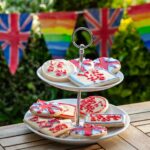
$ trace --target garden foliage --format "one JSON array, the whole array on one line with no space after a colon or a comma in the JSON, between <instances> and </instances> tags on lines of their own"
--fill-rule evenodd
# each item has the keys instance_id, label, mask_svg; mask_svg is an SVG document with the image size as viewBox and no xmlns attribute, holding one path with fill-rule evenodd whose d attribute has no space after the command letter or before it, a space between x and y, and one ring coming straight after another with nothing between
<instances>
[{"instance_id":1,"label":"garden foliage","mask_svg":"<svg viewBox=\"0 0 150 150\"><path fill-rule=\"evenodd\" d=\"M2 51L0 51L0 121L0 125L8 124L12 123L21 122L24 114L28 109L31 104L37 100L37 98L48 100L64 98L72 98L76 97L76 93L72 92L65 91L51 87L41 81L36 75L36 71L39 66L51 57L48 53L42 34L40 34L39 30L38 21L35 20L32 33L26 49L24 53L24 57L20 64L19 68L14 76L10 75L9 71L3 56ZM111 56L120 60L122 64L122 69L121 69L125 76L124 81L119 85L108 90L99 92L87 93L83 93L81 97L85 97L91 95L100 95L104 96L108 99L110 103L118 105L129 103L145 101L150 99L150 85L149 81L150 75L150 54L143 44L137 32L131 19L125 14L123 19L119 28L119 32L115 36L114 43L112 47ZM113 0L107 1L103 0L99 1L91 0L87 0L81 1L77 0L67 1L63 0L59 1L51 0L25 0L27 1L19 0L5 0L0 3L0 9L1 13L20 12L27 12L31 13L38 12L45 12L54 10L57 11L81 10L87 8L110 7L124 7L123 4ZM66 59L78 58L78 50L71 44L69 49L67 53ZM94 46L93 46L85 50L85 56L88 58L94 59L98 56ZM88 41L88 37L85 33L83 34L78 34L78 41ZM80 15L76 26L86 26L85 22L82 16ZM127 2L125 6L130 5L130 1Z\"/></svg>"}]
</instances>

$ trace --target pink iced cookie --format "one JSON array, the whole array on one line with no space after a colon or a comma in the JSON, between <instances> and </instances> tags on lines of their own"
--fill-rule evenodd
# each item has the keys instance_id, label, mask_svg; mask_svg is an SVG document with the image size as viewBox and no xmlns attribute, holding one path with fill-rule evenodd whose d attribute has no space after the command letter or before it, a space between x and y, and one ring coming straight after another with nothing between
<instances>
[{"instance_id":1,"label":"pink iced cookie","mask_svg":"<svg viewBox=\"0 0 150 150\"><path fill-rule=\"evenodd\" d=\"M93 126L89 127L81 127L73 128L70 133L71 136L75 138L86 138L84 137L89 138L98 138L107 134L107 129L104 127L96 126Z\"/></svg>"},{"instance_id":2,"label":"pink iced cookie","mask_svg":"<svg viewBox=\"0 0 150 150\"><path fill-rule=\"evenodd\" d=\"M93 61L89 59L84 59L82 63L82 65L80 69L82 71L87 71L93 69L94 67ZM74 64L77 68L78 70L79 68L79 59L73 59L69 61Z\"/></svg>"},{"instance_id":3,"label":"pink iced cookie","mask_svg":"<svg viewBox=\"0 0 150 150\"><path fill-rule=\"evenodd\" d=\"M88 114L85 119L85 123L87 124L91 124L100 125L107 127L121 127L125 125L125 115L121 114Z\"/></svg>"},{"instance_id":4,"label":"pink iced cookie","mask_svg":"<svg viewBox=\"0 0 150 150\"><path fill-rule=\"evenodd\" d=\"M72 73L76 71L76 67L69 61L62 59L53 59L55 60L50 60L44 63L41 68L42 72L42 75L49 80L56 82L67 82L68 80L68 76Z\"/></svg>"},{"instance_id":5,"label":"pink iced cookie","mask_svg":"<svg viewBox=\"0 0 150 150\"><path fill-rule=\"evenodd\" d=\"M61 135L71 130L72 128L72 121L69 119L64 120L53 118L48 118L50 119L44 118L42 118L38 116L30 116L32 117L25 118L24 121L26 123L33 128L47 135L53 136L56 137Z\"/></svg>"},{"instance_id":6,"label":"pink iced cookie","mask_svg":"<svg viewBox=\"0 0 150 150\"><path fill-rule=\"evenodd\" d=\"M98 70L94 69L95 70L91 70L82 72L74 73L69 76L69 80L73 83L78 86L83 86L87 87L92 86L101 86L111 84L119 81L120 80L119 77L116 76L103 69L102 70Z\"/></svg>"},{"instance_id":7,"label":"pink iced cookie","mask_svg":"<svg viewBox=\"0 0 150 150\"><path fill-rule=\"evenodd\" d=\"M107 99L103 97L99 96L90 96L86 98L81 100L80 105L80 114L83 115L90 114L99 113L103 113L107 110L109 105Z\"/></svg>"},{"instance_id":8,"label":"pink iced cookie","mask_svg":"<svg viewBox=\"0 0 150 150\"><path fill-rule=\"evenodd\" d=\"M96 69L103 69L107 70L111 73L116 73L121 69L121 65L119 61L117 59L105 57L101 57L99 58L98 58L93 61L94 63L95 70Z\"/></svg>"},{"instance_id":9,"label":"pink iced cookie","mask_svg":"<svg viewBox=\"0 0 150 150\"><path fill-rule=\"evenodd\" d=\"M59 104L52 102L47 102L42 100L38 100L37 102L32 104L30 108L30 110L32 114L44 117L58 117L63 111L63 106L60 106Z\"/></svg>"},{"instance_id":10,"label":"pink iced cookie","mask_svg":"<svg viewBox=\"0 0 150 150\"><path fill-rule=\"evenodd\" d=\"M59 116L61 118L63 118L75 120L76 108L76 106L71 104L63 103L58 103L60 107L61 106L63 109L63 110Z\"/></svg>"}]
</instances>

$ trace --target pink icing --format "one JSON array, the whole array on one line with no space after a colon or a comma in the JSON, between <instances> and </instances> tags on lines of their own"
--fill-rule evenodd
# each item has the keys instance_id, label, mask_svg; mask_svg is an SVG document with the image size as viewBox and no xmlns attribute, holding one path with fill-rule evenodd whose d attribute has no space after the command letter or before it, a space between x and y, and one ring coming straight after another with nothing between
<instances>
[{"instance_id":1,"label":"pink icing","mask_svg":"<svg viewBox=\"0 0 150 150\"><path fill-rule=\"evenodd\" d=\"M78 134L80 131L84 131L83 134L85 136L90 136L94 135L93 131L96 130L98 130L100 134L102 131L106 131L108 130L104 127L92 125L86 125L86 126L72 129L72 131L73 131Z\"/></svg>"},{"instance_id":2,"label":"pink icing","mask_svg":"<svg viewBox=\"0 0 150 150\"><path fill-rule=\"evenodd\" d=\"M34 110L34 109L38 110L37 113L40 114L41 114L43 110L47 110L49 113L50 114L54 114L59 111L63 111L62 110L61 106L60 108L58 104L58 107L55 103L55 105L52 103L46 103L45 101L41 100L38 99L37 103L34 103L30 108L30 110Z\"/></svg>"},{"instance_id":3,"label":"pink icing","mask_svg":"<svg viewBox=\"0 0 150 150\"><path fill-rule=\"evenodd\" d=\"M114 61L110 62L112 61L106 61L106 59L105 61L106 57L101 57L97 60L99 60L99 62L94 64L96 68L97 67L104 68L104 69L108 70L109 65L116 64L120 64L120 62L118 60Z\"/></svg>"},{"instance_id":4,"label":"pink icing","mask_svg":"<svg viewBox=\"0 0 150 150\"><path fill-rule=\"evenodd\" d=\"M115 121L116 120L120 120L121 119L121 115L117 115L117 114L114 115L110 114L106 115L98 114L90 114L91 120L92 121L100 121L104 122L108 121L106 122L114 120Z\"/></svg>"},{"instance_id":5,"label":"pink icing","mask_svg":"<svg viewBox=\"0 0 150 150\"><path fill-rule=\"evenodd\" d=\"M65 69L63 69L64 63L65 62L58 62L58 64L56 65L54 65L53 61L50 61L50 65L49 65L47 70L50 74L50 72L54 72L56 76L63 76L67 74L67 70ZM55 71L54 67L58 67L57 68Z\"/></svg>"},{"instance_id":6,"label":"pink icing","mask_svg":"<svg viewBox=\"0 0 150 150\"><path fill-rule=\"evenodd\" d=\"M83 59L82 65L80 69L80 70L84 72L85 70L86 72L85 66L90 66L92 62L93 61L89 59L85 59L84 61ZM79 67L79 60L76 60L74 59L69 61L74 64L78 69Z\"/></svg>"},{"instance_id":7,"label":"pink icing","mask_svg":"<svg viewBox=\"0 0 150 150\"><path fill-rule=\"evenodd\" d=\"M54 133L58 132L64 129L68 128L69 127L65 124L59 124L54 127L53 128L49 128L50 131Z\"/></svg>"},{"instance_id":8,"label":"pink icing","mask_svg":"<svg viewBox=\"0 0 150 150\"><path fill-rule=\"evenodd\" d=\"M82 76L87 78L85 79L95 82L98 80L105 80L104 74L103 73L99 73L101 72L97 70L94 70L90 72L87 71L82 73L78 73L77 76Z\"/></svg>"},{"instance_id":9,"label":"pink icing","mask_svg":"<svg viewBox=\"0 0 150 150\"><path fill-rule=\"evenodd\" d=\"M106 102L105 98L97 96L91 96L87 98L86 98L81 101L80 108L82 114L84 114L85 111L86 112L91 114L92 113L97 113L102 111L106 106ZM102 106L101 109L98 110L98 112L95 112L95 110L98 106ZM96 98L100 98L100 100L96 100ZM84 112L83 111L84 109Z\"/></svg>"}]
</instances>

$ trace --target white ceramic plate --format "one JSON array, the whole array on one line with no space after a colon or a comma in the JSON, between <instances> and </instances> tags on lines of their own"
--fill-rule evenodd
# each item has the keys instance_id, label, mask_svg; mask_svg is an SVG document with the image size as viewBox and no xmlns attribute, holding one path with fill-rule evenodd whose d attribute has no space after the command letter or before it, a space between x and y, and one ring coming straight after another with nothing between
<instances>
[{"instance_id":1,"label":"white ceramic plate","mask_svg":"<svg viewBox=\"0 0 150 150\"><path fill-rule=\"evenodd\" d=\"M105 140L103 139L111 138L113 136L117 135L127 129L130 123L130 119L127 113L123 110L115 106L110 104L108 109L106 113L115 114L115 113L118 114L124 114L126 117L126 121L124 122L126 122L124 127L116 128L114 128L108 129L108 134L105 136L95 139L84 138L76 139L70 137L66 138L59 138L46 135L34 129L28 125L27 126L30 130L39 135L43 137L51 140L57 142L67 144L89 144L94 143L100 140ZM59 100L54 101L57 102L61 102L70 104L74 104L76 105L77 100L75 99L61 99ZM25 115L24 118L29 117L31 114L29 110Z\"/></svg>"},{"instance_id":2,"label":"white ceramic plate","mask_svg":"<svg viewBox=\"0 0 150 150\"><path fill-rule=\"evenodd\" d=\"M96 86L84 87L80 87L75 85L70 82L64 82L58 83L60 82L54 82L49 80L44 77L43 76L41 72L41 68L42 67L38 68L37 73L38 77L42 80L50 85L55 86L53 87L59 88L64 90L73 91L89 92L95 91L99 91L108 89L116 85L117 85L123 81L124 77L125 76L121 73L123 72L119 72L116 74L117 78L118 76L120 80L112 84L101 86Z\"/></svg>"}]
</instances>

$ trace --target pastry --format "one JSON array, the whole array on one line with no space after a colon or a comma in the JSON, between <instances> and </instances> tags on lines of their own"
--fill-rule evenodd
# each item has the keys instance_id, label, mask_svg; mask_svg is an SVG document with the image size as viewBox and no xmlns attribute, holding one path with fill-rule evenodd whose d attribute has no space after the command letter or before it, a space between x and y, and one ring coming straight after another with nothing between
<instances>
[{"instance_id":1,"label":"pastry","mask_svg":"<svg viewBox=\"0 0 150 150\"><path fill-rule=\"evenodd\" d=\"M63 110L63 106L60 106L58 103L54 102L48 102L38 99L38 100L37 102L32 104L30 108L30 110L32 114L44 117L57 117L61 114Z\"/></svg>"},{"instance_id":2,"label":"pastry","mask_svg":"<svg viewBox=\"0 0 150 150\"><path fill-rule=\"evenodd\" d=\"M70 133L71 136L75 138L86 138L84 137L89 138L99 138L99 137L107 135L107 129L105 127L99 126L100 127L96 126L92 126L90 127L77 127L72 129Z\"/></svg>"},{"instance_id":3,"label":"pastry","mask_svg":"<svg viewBox=\"0 0 150 150\"><path fill-rule=\"evenodd\" d=\"M121 114L88 114L85 118L85 124L94 124L101 125L107 127L121 127L125 125L125 115Z\"/></svg>"},{"instance_id":4,"label":"pastry","mask_svg":"<svg viewBox=\"0 0 150 150\"><path fill-rule=\"evenodd\" d=\"M49 80L56 82L65 82L69 81L68 78L68 77L70 74L75 72L76 71L76 67L69 61L67 61L63 59L53 59L55 60L50 60L44 63L41 68L42 72L42 75Z\"/></svg>"},{"instance_id":5,"label":"pastry","mask_svg":"<svg viewBox=\"0 0 150 150\"><path fill-rule=\"evenodd\" d=\"M64 133L59 136L61 138L65 138L69 136L70 134L70 130Z\"/></svg>"},{"instance_id":6,"label":"pastry","mask_svg":"<svg viewBox=\"0 0 150 150\"><path fill-rule=\"evenodd\" d=\"M85 59L84 57L81 68L78 67L80 66L79 59L73 59L69 61L74 64L77 68L78 70L85 71L92 70L94 68L94 64L92 60L88 59Z\"/></svg>"},{"instance_id":7,"label":"pastry","mask_svg":"<svg viewBox=\"0 0 150 150\"><path fill-rule=\"evenodd\" d=\"M119 72L120 68L121 70L121 65L119 61L117 59L105 57L102 57L98 58L93 61L95 69L99 69L98 70L104 69L110 72L111 73L115 74L115 73Z\"/></svg>"},{"instance_id":8,"label":"pastry","mask_svg":"<svg viewBox=\"0 0 150 150\"><path fill-rule=\"evenodd\" d=\"M102 113L106 112L107 108L108 110L109 105L107 99L103 97L99 96L90 96L86 98L81 100L80 105L80 114L83 115L89 114Z\"/></svg>"},{"instance_id":9,"label":"pastry","mask_svg":"<svg viewBox=\"0 0 150 150\"><path fill-rule=\"evenodd\" d=\"M72 127L72 121L69 119L62 120L54 118L42 118L38 116L30 116L32 117L25 118L24 121L26 123L32 127L33 128L47 135L53 136L56 137L61 135L72 129L73 125Z\"/></svg>"},{"instance_id":10,"label":"pastry","mask_svg":"<svg viewBox=\"0 0 150 150\"><path fill-rule=\"evenodd\" d=\"M42 123L43 122L47 121L47 119L46 118L42 118L38 116L33 115L29 117L24 119L23 121L33 128L39 131L40 130L40 126Z\"/></svg>"},{"instance_id":11,"label":"pastry","mask_svg":"<svg viewBox=\"0 0 150 150\"><path fill-rule=\"evenodd\" d=\"M74 120L75 118L76 110L76 106L71 104L63 103L58 103L63 109L62 113L58 116L61 118L65 118Z\"/></svg>"},{"instance_id":12,"label":"pastry","mask_svg":"<svg viewBox=\"0 0 150 150\"><path fill-rule=\"evenodd\" d=\"M70 74L69 78L71 82L78 86L82 86L86 87L93 86L102 86L114 83L119 81L120 80L119 77L116 76L112 74L105 70L97 70L96 69L92 70L83 72L74 73Z\"/></svg>"}]
</instances>

